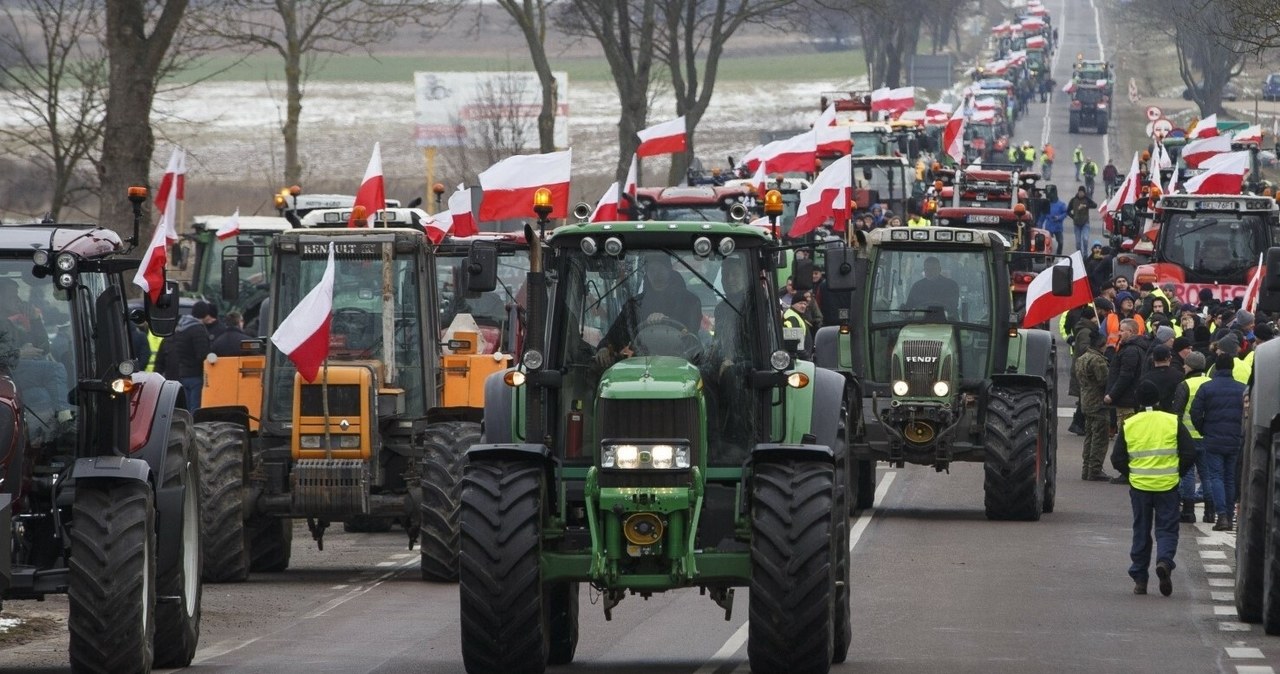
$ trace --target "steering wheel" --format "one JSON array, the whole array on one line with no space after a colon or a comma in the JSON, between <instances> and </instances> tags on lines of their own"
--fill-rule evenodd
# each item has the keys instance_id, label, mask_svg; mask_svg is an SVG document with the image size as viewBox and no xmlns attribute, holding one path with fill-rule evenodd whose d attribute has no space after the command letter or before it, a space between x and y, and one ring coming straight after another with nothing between
<instances>
[{"instance_id":1,"label":"steering wheel","mask_svg":"<svg viewBox=\"0 0 1280 674\"><path fill-rule=\"evenodd\" d=\"M333 311L331 328L334 333L345 335L348 341L344 348L353 352L357 350L364 351L366 355L376 347L376 340L370 338L371 332L381 339L381 330L374 332L374 317L372 313L363 309L352 307L344 307ZM359 342L371 341L367 347L354 341L358 337L362 337Z\"/></svg>"},{"instance_id":2,"label":"steering wheel","mask_svg":"<svg viewBox=\"0 0 1280 674\"><path fill-rule=\"evenodd\" d=\"M679 356L692 361L702 354L702 342L680 322L668 317L647 320L642 324L631 343L637 355L650 355Z\"/></svg>"}]
</instances>

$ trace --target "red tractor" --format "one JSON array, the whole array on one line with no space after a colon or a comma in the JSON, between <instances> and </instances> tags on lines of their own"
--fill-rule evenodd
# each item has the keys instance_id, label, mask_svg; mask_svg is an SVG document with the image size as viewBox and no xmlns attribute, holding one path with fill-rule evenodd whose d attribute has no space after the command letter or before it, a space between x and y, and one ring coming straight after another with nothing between
<instances>
[{"instance_id":1,"label":"red tractor","mask_svg":"<svg viewBox=\"0 0 1280 674\"><path fill-rule=\"evenodd\" d=\"M145 672L155 667L184 667L192 661L199 640L201 587L200 509L197 449L181 386L155 373L139 371L130 336L144 321L155 334L170 334L178 318L177 284L169 282L157 302L132 311L126 307L125 274L132 275L140 262L124 257L135 244L145 190L137 187L130 194L135 213L134 234L127 246L115 232L98 226L46 223L0 227L0 460L0 600L41 600L51 594L69 594L70 667L76 672Z\"/></svg>"}]
</instances>

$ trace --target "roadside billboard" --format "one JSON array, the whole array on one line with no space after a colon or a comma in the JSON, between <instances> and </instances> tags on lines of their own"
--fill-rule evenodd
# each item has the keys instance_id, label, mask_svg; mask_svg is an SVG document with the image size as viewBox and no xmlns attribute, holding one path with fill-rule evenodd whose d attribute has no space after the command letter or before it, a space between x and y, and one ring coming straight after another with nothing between
<instances>
[{"instance_id":1,"label":"roadside billboard","mask_svg":"<svg viewBox=\"0 0 1280 674\"><path fill-rule=\"evenodd\" d=\"M508 147L519 146L536 150L538 146L537 118L542 104L541 87L536 72L415 72L415 139L419 147L477 147L498 143ZM568 72L553 72L557 82L559 101L555 124L554 142L557 148L569 148L568 101Z\"/></svg>"}]
</instances>

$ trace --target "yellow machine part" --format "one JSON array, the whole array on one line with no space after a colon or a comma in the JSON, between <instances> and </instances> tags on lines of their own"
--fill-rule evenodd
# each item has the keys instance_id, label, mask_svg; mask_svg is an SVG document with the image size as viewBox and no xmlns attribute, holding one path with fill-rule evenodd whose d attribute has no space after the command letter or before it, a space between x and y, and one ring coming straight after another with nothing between
<instances>
[{"instance_id":1,"label":"yellow machine part","mask_svg":"<svg viewBox=\"0 0 1280 674\"><path fill-rule=\"evenodd\" d=\"M356 459L369 460L373 451L372 434L377 431L376 410L370 409L375 383L372 371L367 367L343 364L322 368L315 382L309 383L299 374L295 374L293 405L293 432L291 446L292 455L295 460L310 459ZM326 422L323 409L323 392L327 388L329 401L329 415Z\"/></svg>"},{"instance_id":2,"label":"yellow machine part","mask_svg":"<svg viewBox=\"0 0 1280 674\"><path fill-rule=\"evenodd\" d=\"M213 363L206 361L204 365L204 380L202 396L202 407L228 407L243 406L249 410L249 432L256 433L260 427L258 417L262 410L263 379L266 359L264 355L249 355L247 356L221 356Z\"/></svg>"},{"instance_id":3,"label":"yellow machine part","mask_svg":"<svg viewBox=\"0 0 1280 674\"><path fill-rule=\"evenodd\" d=\"M484 382L490 374L510 368L512 357L507 354L475 354L475 346L479 336L470 332L459 332L454 335L455 343L466 343L464 347L454 349L454 353L442 355L442 370L444 374L443 393L443 407L450 408L462 407L484 409Z\"/></svg>"}]
</instances>

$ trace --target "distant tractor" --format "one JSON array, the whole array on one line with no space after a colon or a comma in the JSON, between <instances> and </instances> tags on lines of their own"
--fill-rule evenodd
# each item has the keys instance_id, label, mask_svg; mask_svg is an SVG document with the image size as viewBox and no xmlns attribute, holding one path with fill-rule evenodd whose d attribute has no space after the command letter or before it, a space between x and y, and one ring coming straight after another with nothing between
<instances>
[{"instance_id":1,"label":"distant tractor","mask_svg":"<svg viewBox=\"0 0 1280 674\"><path fill-rule=\"evenodd\" d=\"M1069 133L1074 134L1080 133L1082 129L1093 129L1098 135L1106 135L1111 109L1111 101L1108 86L1100 82L1091 82L1083 81L1077 83L1071 95L1069 117Z\"/></svg>"},{"instance_id":2,"label":"distant tractor","mask_svg":"<svg viewBox=\"0 0 1280 674\"><path fill-rule=\"evenodd\" d=\"M847 656L850 639L846 431L853 423L850 387L842 376L795 359L785 348L777 295L772 285L754 281L771 272L779 257L773 239L763 228L700 220L584 223L559 228L545 240L530 230L528 333L519 365L493 377L486 396L484 441L469 450L462 495L460 605L462 654L467 672L534 672L573 660L578 639L579 587L589 583L609 620L622 598L698 586L729 615L736 587L750 587L748 653L753 672L824 672ZM468 287L480 292L493 288L492 256L475 244Z\"/></svg>"},{"instance_id":3,"label":"distant tractor","mask_svg":"<svg viewBox=\"0 0 1280 674\"><path fill-rule=\"evenodd\" d=\"M294 227L285 218L272 216L240 216L238 234L220 238L216 234L229 217L207 215L194 217L192 230L174 250L175 264L184 278L182 285L183 296L201 299L211 302L219 309L219 317L236 310L244 318L246 329L253 333L257 328L261 305L268 295L272 260L266 252L273 237ZM223 292L224 285L231 292Z\"/></svg>"},{"instance_id":4,"label":"distant tractor","mask_svg":"<svg viewBox=\"0 0 1280 674\"><path fill-rule=\"evenodd\" d=\"M884 461L899 467L909 463L946 471L957 461L983 462L986 515L994 520L1036 520L1054 508L1056 485L1056 348L1048 331L1019 329L1011 311L1009 285L1010 243L995 231L945 227L911 228L883 228L869 232L861 250L829 246L825 255L828 292L852 292L850 318L841 326L823 327L817 334L815 361L821 366L844 371L862 387L862 435L852 438L850 459L860 464ZM1070 296L1070 268L1054 266L1054 294ZM868 505L871 484L864 482L857 490ZM861 475L872 475L869 465L862 465Z\"/></svg>"},{"instance_id":5,"label":"distant tractor","mask_svg":"<svg viewBox=\"0 0 1280 674\"><path fill-rule=\"evenodd\" d=\"M124 275L132 276L140 262L124 257L131 250L114 231L96 226L46 223L0 227L0 302L5 307L0 322L0 600L43 600L50 594L68 594L71 669L78 672L148 672L154 667L186 667L193 659L201 630L199 451L180 385L155 373L138 371L130 345L130 321L144 321L159 335L171 334L178 315L177 287L169 283L155 304L128 311ZM135 243L147 190L133 187L134 235L127 243Z\"/></svg>"}]
</instances>

